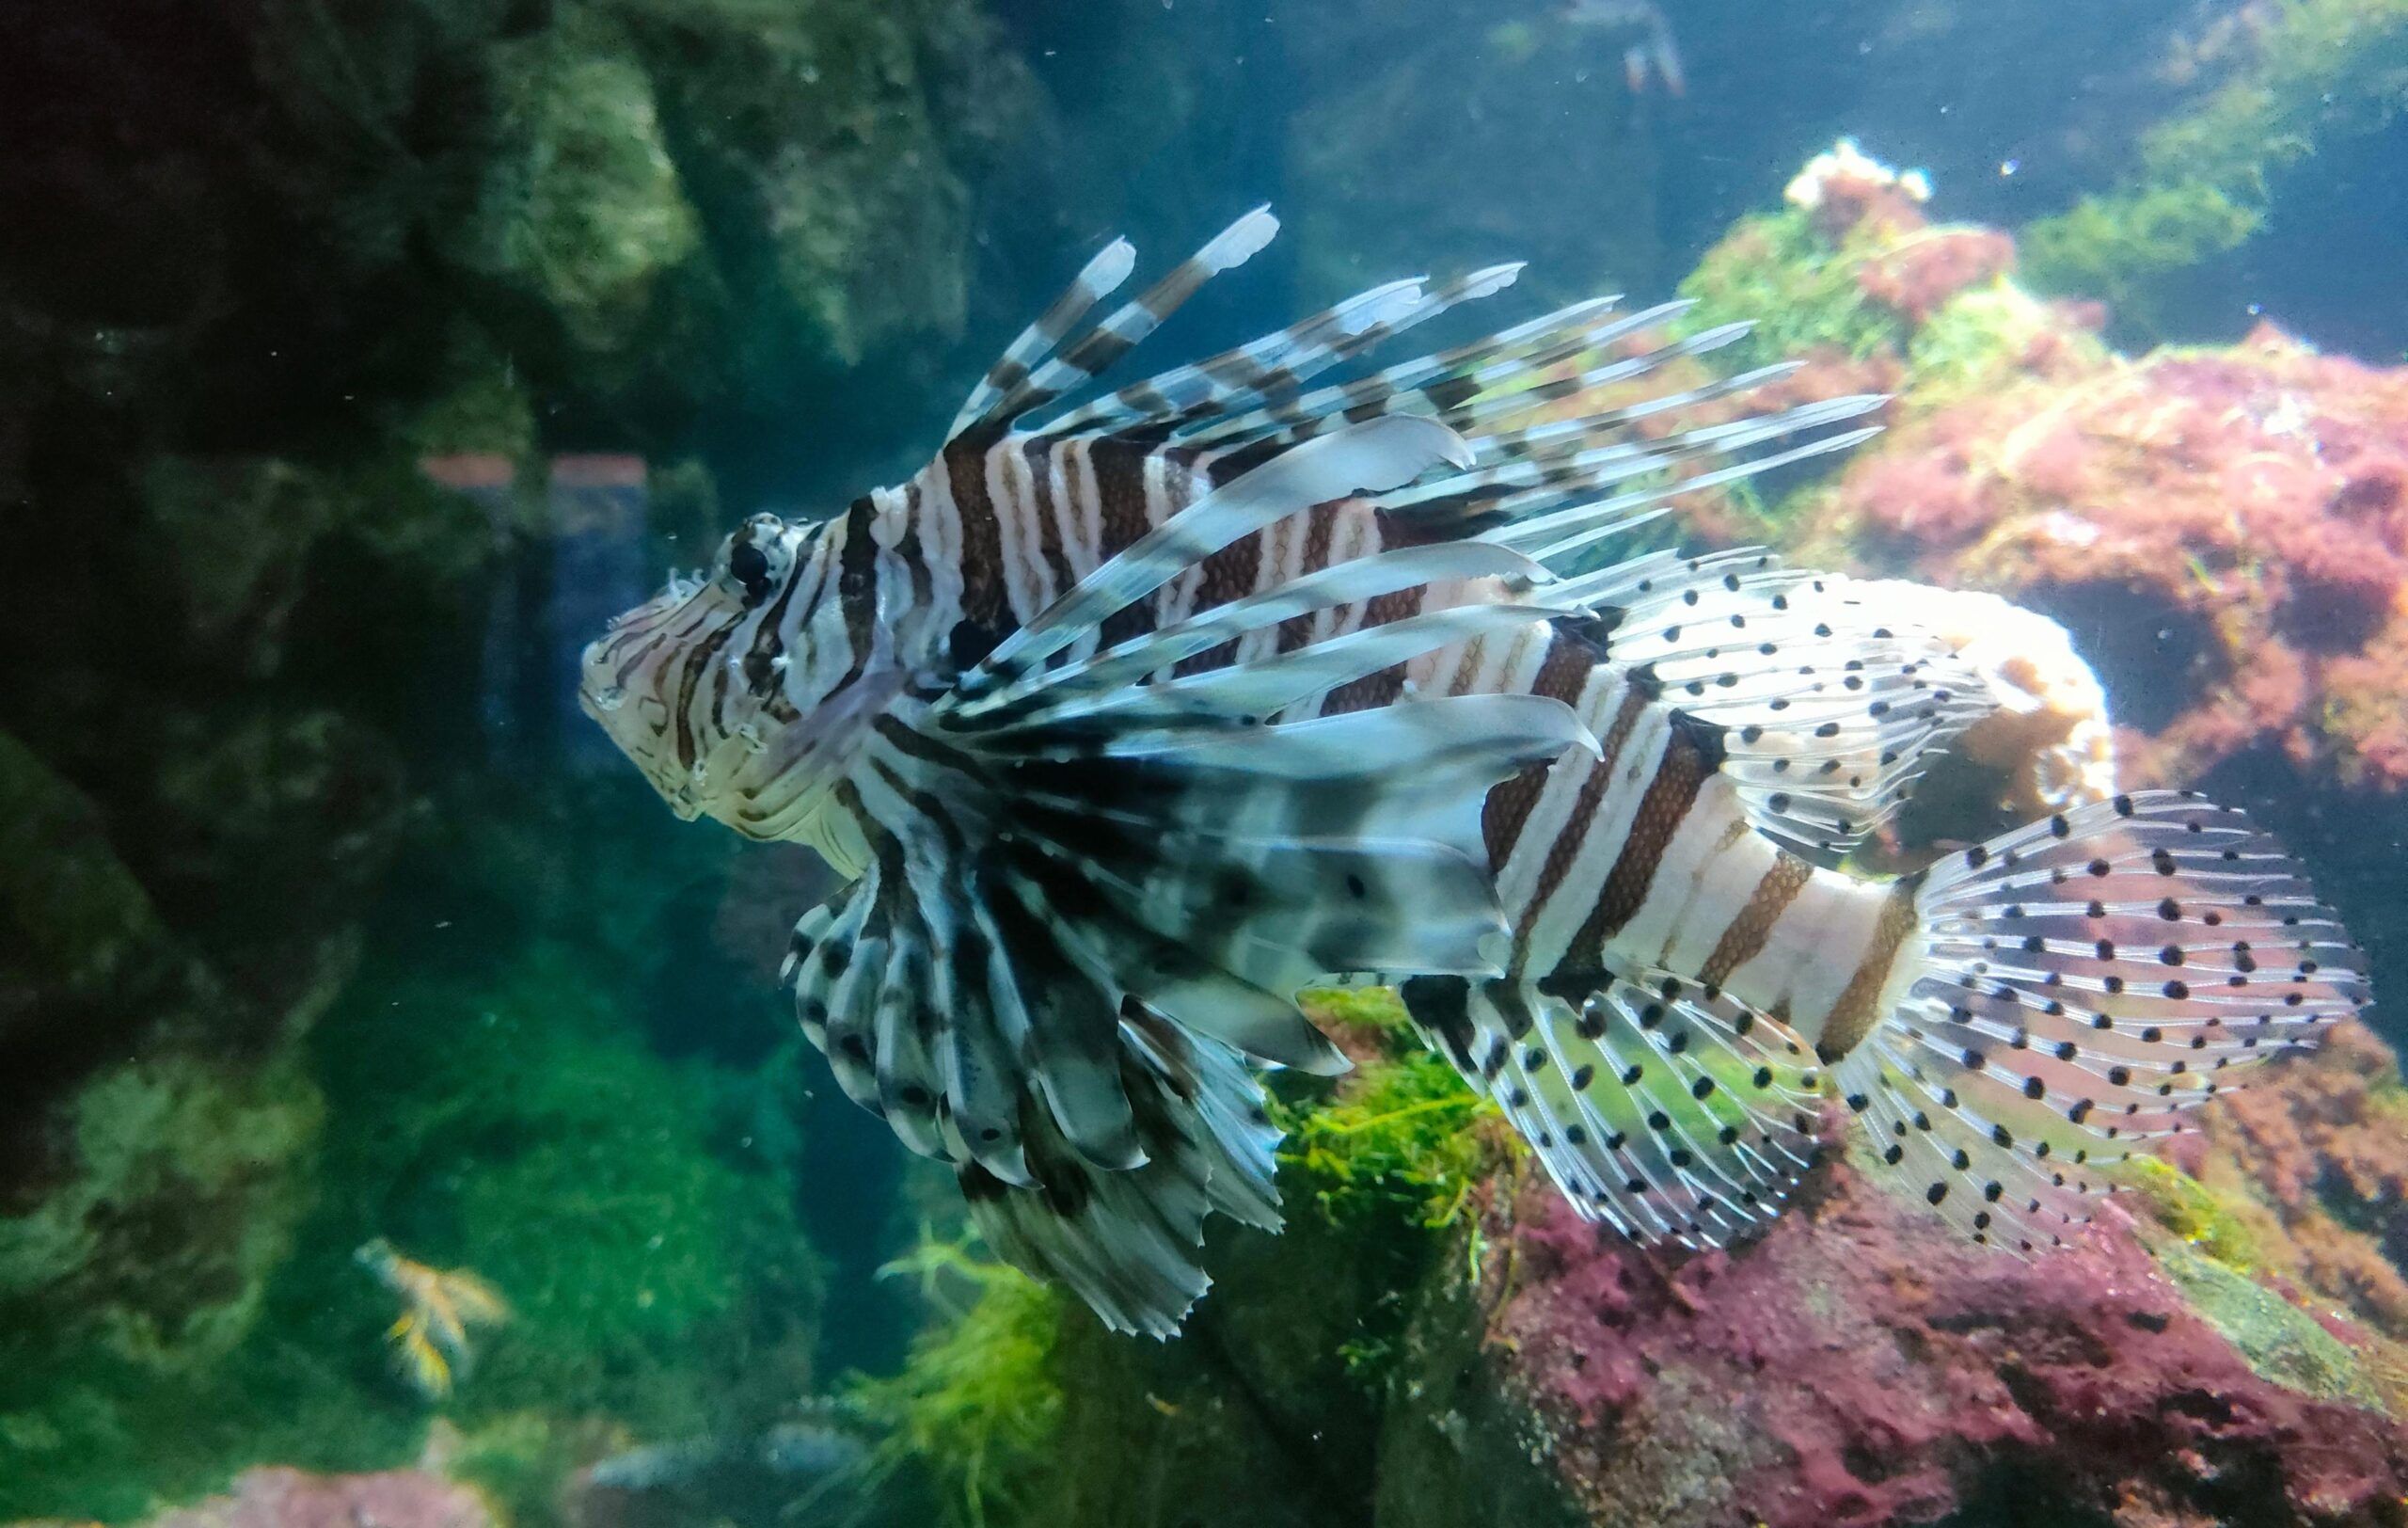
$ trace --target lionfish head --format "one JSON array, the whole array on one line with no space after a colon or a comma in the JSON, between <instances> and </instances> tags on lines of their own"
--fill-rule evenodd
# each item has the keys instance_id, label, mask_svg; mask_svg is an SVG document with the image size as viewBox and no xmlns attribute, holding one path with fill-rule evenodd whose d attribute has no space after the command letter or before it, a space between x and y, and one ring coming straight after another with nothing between
<instances>
[{"instance_id":1,"label":"lionfish head","mask_svg":"<svg viewBox=\"0 0 2408 1528\"><path fill-rule=\"evenodd\" d=\"M829 525L797 525L765 513L753 517L725 538L708 570L673 578L658 596L618 617L583 653L579 703L683 819L709 815L756 838L803 837L850 758L867 723L899 688L867 654L856 655L838 586L837 549Z\"/></svg>"}]
</instances>

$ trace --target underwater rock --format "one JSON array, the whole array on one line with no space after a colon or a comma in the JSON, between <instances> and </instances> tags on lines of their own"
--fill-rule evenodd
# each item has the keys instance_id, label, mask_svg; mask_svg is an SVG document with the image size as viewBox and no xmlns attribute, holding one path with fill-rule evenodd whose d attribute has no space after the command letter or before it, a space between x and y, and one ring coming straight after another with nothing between
<instances>
[{"instance_id":1,"label":"underwater rock","mask_svg":"<svg viewBox=\"0 0 2408 1528\"><path fill-rule=\"evenodd\" d=\"M326 999L328 976L345 969L341 948L325 949L325 965L288 974L287 1007L272 1017L229 987L162 918L150 892L112 849L97 806L15 741L0 734L0 913L9 932L0 968L0 1434L70 1388L47 1365L73 1349L139 1373L186 1373L223 1355L248 1329L271 1268L287 1250L307 1198L298 1166L321 1122L318 1092L279 1047L249 1054L230 1040L302 1027ZM144 1054L123 1059L131 1035Z\"/></svg>"},{"instance_id":2,"label":"underwater rock","mask_svg":"<svg viewBox=\"0 0 2408 1528\"><path fill-rule=\"evenodd\" d=\"M123 1516L150 1499L133 1459L167 1472L186 1468L187 1438L205 1429L193 1409L196 1392L256 1329L272 1279L293 1250L310 1197L306 1165L325 1116L319 1090L287 1059L265 1067L249 1058L160 1054L123 1063L94 1075L66 1104L27 1117L22 1126L40 1127L40 1178L19 1181L0 1222L0 1515L71 1510ZM165 1428L176 1446L158 1448Z\"/></svg>"},{"instance_id":3,"label":"underwater rock","mask_svg":"<svg viewBox=\"0 0 2408 1528\"><path fill-rule=\"evenodd\" d=\"M316 1474L292 1468L269 1467L245 1472L227 1494L150 1518L144 1528L496 1528L501 1520L476 1490L424 1470L400 1470L360 1474Z\"/></svg>"},{"instance_id":4,"label":"underwater rock","mask_svg":"<svg viewBox=\"0 0 2408 1528\"><path fill-rule=\"evenodd\" d=\"M464 269L523 292L550 311L578 350L608 356L630 344L664 275L692 255L701 242L698 215L687 199L666 144L651 79L604 8L566 8L555 25L529 38L497 43L492 56L501 149L484 167L476 211L461 231L456 256Z\"/></svg>"},{"instance_id":5,"label":"underwater rock","mask_svg":"<svg viewBox=\"0 0 2408 1528\"><path fill-rule=\"evenodd\" d=\"M2081 376L2034 379L1906 419L1876 448L1852 462L1833 492L1800 518L1800 539L1853 545L1857 561L1949 585L1987 589L2067 620L2111 682L2156 693L2126 716L2152 735L2135 756L2134 782L2189 778L2258 743L2276 745L2297 764L2326 766L2347 783L2391 790L2408 783L2398 717L2408 692L2395 657L2408 642L2396 594L2408 581L2408 372L2322 356L2264 325L2244 342L2226 349L2162 352L2134 362L2107 362ZM2136 685L2125 671L2140 659L2181 676L2174 687Z\"/></svg>"},{"instance_id":6,"label":"underwater rock","mask_svg":"<svg viewBox=\"0 0 2408 1528\"><path fill-rule=\"evenodd\" d=\"M1514 1386L1546 1420L1559 1467L1600 1523L1879 1524L1999 1510L2104 1517L2129 1499L2158 1499L2203 1522L2363 1520L2394 1505L2408 1476L2408 1436L2384 1409L2368 1375L2370 1335L2353 1331L2357 1350L2286 1302L2183 1249L2155 1260L2113 1211L2071 1249L2029 1261L1958 1245L1913 1207L1844 1168L1831 1168L1799 1208L1750 1247L1679 1260L1651 1260L1599 1234L1542 1191L1520 1201L1508 1229L1515 1251L1490 1329ZM2199 1292L2236 1284L2248 1298L2210 1303Z\"/></svg>"},{"instance_id":7,"label":"underwater rock","mask_svg":"<svg viewBox=\"0 0 2408 1528\"><path fill-rule=\"evenodd\" d=\"M95 804L15 739L0 732L0 914L9 933L0 961L0 1056L11 1056L59 1013L133 1002L157 1002L162 995L196 991L205 979L164 927L147 891L112 848Z\"/></svg>"},{"instance_id":8,"label":"underwater rock","mask_svg":"<svg viewBox=\"0 0 2408 1528\"><path fill-rule=\"evenodd\" d=\"M2160 1212L2193 1240L2306 1297L2334 1302L2351 1317L2395 1340L2408 1341L2408 1284L2399 1262L2408 1248L2408 1095L2395 1053L2364 1027L2350 1024L2326 1036L2325 1053L2287 1072L2282 1088L2242 1090L2204 1120L2202 1132L2168 1154L2210 1191L2207 1201L2176 1203Z\"/></svg>"},{"instance_id":9,"label":"underwater rock","mask_svg":"<svg viewBox=\"0 0 2408 1528\"><path fill-rule=\"evenodd\" d=\"M1687 333L1761 313L1755 332L1699 363L1701 379L1792 355L1804 362L1782 386L1802 400L1869 389L1893 392L1883 435L1849 454L1836 481L1701 494L1683 508L1687 535L1714 544L1770 541L1801 563L1995 594L2064 623L2119 704L2126 785L2187 782L2244 751L2262 747L2350 786L2394 792L2408 780L2408 371L2321 353L2264 321L2239 344L2163 349L2129 360L2100 343L2097 305L2037 299L2012 277L2013 247L1998 231L1930 222L1928 206L1861 153L1834 156L1802 203L1739 221L1682 287L1698 304L1680 323Z\"/></svg>"},{"instance_id":10,"label":"underwater rock","mask_svg":"<svg viewBox=\"0 0 2408 1528\"><path fill-rule=\"evenodd\" d=\"M1008 1342L971 1322L950 1327L943 1373L996 1405L1043 1391L1059 1411L987 1461L1015 1490L986 1502L987 1521L1123 1528L1303 1523L1421 1528L1490 1520L1624 1528L1823 1528L2005 1520L2231 1525L2395 1521L2408 1472L2400 1319L2369 1278L2398 1223L2404 1092L2388 1050L2360 1027L2343 1026L2330 1050L2276 1063L2173 1154L2200 1171L2147 1162L2067 1250L2029 1259L1964 1244L1924 1207L1830 1159L1764 1235L1724 1251L1644 1253L1579 1218L1468 1094L1424 1090L1410 1057L1378 1044L1380 1000L1360 994L1334 1011L1364 1066L1331 1096L1294 1114L1281 1178L1290 1229L1214 1237L1215 1287L1177 1343L1114 1339L1074 1306L1052 1301L1041 1364L1031 1368L1024 1322ZM939 1458L962 1459L942 1431L924 1440Z\"/></svg>"}]
</instances>

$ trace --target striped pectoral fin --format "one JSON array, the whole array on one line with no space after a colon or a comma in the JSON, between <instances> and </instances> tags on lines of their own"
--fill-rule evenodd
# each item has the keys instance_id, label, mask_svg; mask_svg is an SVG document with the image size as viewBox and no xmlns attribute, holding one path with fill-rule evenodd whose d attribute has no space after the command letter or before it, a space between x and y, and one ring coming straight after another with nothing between
<instances>
[{"instance_id":1,"label":"striped pectoral fin","mask_svg":"<svg viewBox=\"0 0 2408 1528\"><path fill-rule=\"evenodd\" d=\"M1481 836L1484 792L1520 767L1579 747L1585 736L1566 707L1530 695L1457 697L1299 723L1143 735L1097 758L1032 759L1017 771L1013 836L1065 883L1055 900L1085 918L1126 917L1188 956L1177 965L1132 948L1133 987L1164 1003L1199 977L1195 962L1261 993L1285 995L1336 974L1387 970L1491 972L1505 931Z\"/></svg>"},{"instance_id":2,"label":"striped pectoral fin","mask_svg":"<svg viewBox=\"0 0 2408 1528\"><path fill-rule=\"evenodd\" d=\"M1340 1071L1344 1059L1297 1014L1289 995L1325 973L1405 967L1488 971L1504 931L1480 843L1480 804L1488 787L1526 763L1560 755L1583 736L1568 708L1538 696L1484 694L1296 724L1265 724L1191 705L1177 724L1121 737L1110 727L1023 724L967 734L881 719L844 790L877 852L865 876L801 924L788 971L808 1034L826 1050L848 1096L888 1117L907 1140L953 1160L994 1244L1025 1267L1069 1283L1116 1327L1167 1332L1205 1283L1196 1256L1202 1216L1215 1208L1259 1224L1272 1217L1265 1123L1248 1067L1256 1062Z\"/></svg>"},{"instance_id":3,"label":"striped pectoral fin","mask_svg":"<svg viewBox=\"0 0 2408 1528\"><path fill-rule=\"evenodd\" d=\"M1122 1083L1145 1153L1144 1164L1128 1170L1106 1170L1041 1132L1031 1139L1028 1185L1015 1186L969 1162L958 1174L973 1218L990 1248L1031 1275L1068 1284L1111 1329L1169 1338L1211 1281L1199 1260L1205 1217L1213 1210L1258 1228L1275 1231L1279 1224L1274 1154L1280 1134L1268 1121L1259 1080L1236 1052L1138 1007L1127 1013Z\"/></svg>"},{"instance_id":4,"label":"striped pectoral fin","mask_svg":"<svg viewBox=\"0 0 2408 1528\"><path fill-rule=\"evenodd\" d=\"M1922 929L1900 954L1914 964L1895 987L1902 995L1838 1074L1852 1106L1869 1118L1878 1155L1958 1224L1992 1241L2038 1244L2082 1216L2082 1199L2114 1186L2099 1170L2147 1139L2187 1130L2186 1112L2238 1086L2236 1069L2283 1050L2314 1043L2320 1028L2357 1011L2368 999L2363 958L2289 858L2242 814L2184 793L2154 791L2085 805L2016 831L1935 866L1916 896Z\"/></svg>"},{"instance_id":5,"label":"striped pectoral fin","mask_svg":"<svg viewBox=\"0 0 2408 1528\"><path fill-rule=\"evenodd\" d=\"M1659 972L1624 974L1560 972L1545 982L1422 978L1405 984L1404 998L1418 1026L1475 1087L1496 1099L1579 1212L1639 1240L1720 1245L1774 1215L1814 1153L1819 1081L1816 1060L1797 1035L1717 990Z\"/></svg>"}]
</instances>

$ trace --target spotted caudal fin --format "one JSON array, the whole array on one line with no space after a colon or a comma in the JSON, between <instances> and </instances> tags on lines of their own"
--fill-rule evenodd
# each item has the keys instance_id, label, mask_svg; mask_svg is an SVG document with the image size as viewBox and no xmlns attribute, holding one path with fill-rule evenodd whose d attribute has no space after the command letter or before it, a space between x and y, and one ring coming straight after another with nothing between
<instances>
[{"instance_id":1,"label":"spotted caudal fin","mask_svg":"<svg viewBox=\"0 0 2408 1528\"><path fill-rule=\"evenodd\" d=\"M2112 1186L2099 1169L2151 1139L2187 1130L2187 1111L2237 1086L2236 1070L2281 1050L2313 1044L2321 1027L2355 1012L2369 999L2362 957L2291 859L2241 813L2188 793L2143 792L2084 806L2016 831L1934 866L1912 894L1916 919L1893 966L1888 1012L1836 1070L1844 1100L1870 1130L1869 1154L1975 1238L2023 1249L2050 1244L2086 1217L2086 1201Z\"/></svg>"}]
</instances>

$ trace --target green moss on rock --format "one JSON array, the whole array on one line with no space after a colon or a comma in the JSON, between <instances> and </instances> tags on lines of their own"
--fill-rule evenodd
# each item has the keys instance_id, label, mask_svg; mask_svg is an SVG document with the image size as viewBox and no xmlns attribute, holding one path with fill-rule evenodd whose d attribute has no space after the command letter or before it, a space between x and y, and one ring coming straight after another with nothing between
<instances>
[{"instance_id":1,"label":"green moss on rock","mask_svg":"<svg viewBox=\"0 0 2408 1528\"><path fill-rule=\"evenodd\" d=\"M0 961L0 1042L17 1038L46 1013L55 1022L61 1004L76 1006L143 997L193 979L194 973L171 944L145 888L116 853L95 804L17 740L0 731L0 924L8 933Z\"/></svg>"},{"instance_id":2,"label":"green moss on rock","mask_svg":"<svg viewBox=\"0 0 2408 1528\"><path fill-rule=\"evenodd\" d=\"M1718 358L1718 365L1735 372L1785 360L1826 346L1858 360L1905 344L1908 329L1896 313L1866 297L1857 275L1870 250L1852 239L1834 244L1803 208L1792 208L1745 218L1708 252L1678 290L1697 304L1680 320L1683 332L1693 333L1730 323L1753 322L1754 328Z\"/></svg>"},{"instance_id":3,"label":"green moss on rock","mask_svg":"<svg viewBox=\"0 0 2408 1528\"><path fill-rule=\"evenodd\" d=\"M614 995L564 947L538 943L486 981L407 980L367 984L325 1036L321 1062L336 1109L325 1170L344 1189L311 1238L329 1249L379 1234L438 1266L466 1263L499 1288L514 1311L459 1396L470 1413L520 1409L610 1413L646 1437L706 1431L744 1406L770 1407L804 1383L818 1297L819 1265L794 1222L789 1184L746 1149L744 1080L712 1066L671 1063L649 1050ZM376 1308L390 1298L347 1269L347 1306Z\"/></svg>"},{"instance_id":4,"label":"green moss on rock","mask_svg":"<svg viewBox=\"0 0 2408 1528\"><path fill-rule=\"evenodd\" d=\"M2346 1401L2373 1410L2387 1410L2382 1393L2355 1353L2308 1313L2226 1264L2184 1247L2165 1246L2155 1249L2161 1266L2182 1291L2192 1309L2232 1344L2257 1374L2271 1381L2321 1398Z\"/></svg>"},{"instance_id":5,"label":"green moss on rock","mask_svg":"<svg viewBox=\"0 0 2408 1528\"><path fill-rule=\"evenodd\" d=\"M496 48L496 80L502 105L499 126L507 150L487 164L475 215L456 248L466 268L513 286L549 309L576 346L607 355L632 344L662 275L696 252L700 227L665 143L651 76L626 51L627 40L593 8L570 8L556 27L536 37L504 43Z\"/></svg>"},{"instance_id":6,"label":"green moss on rock","mask_svg":"<svg viewBox=\"0 0 2408 1528\"><path fill-rule=\"evenodd\" d=\"M2319 145L2379 131L2408 105L2408 4L2400 0L2283 0L2259 18L2253 58L2193 106L2143 134L2135 171L2116 189L2085 197L2064 214L2036 222L2020 234L2027 271L2042 290L2107 297L2124 315L2160 328L2170 320L2165 294L2169 280L2208 259L2241 247L2263 228L2273 210L2275 183L2283 171L2316 152Z\"/></svg>"},{"instance_id":7,"label":"green moss on rock","mask_svg":"<svg viewBox=\"0 0 2408 1528\"><path fill-rule=\"evenodd\" d=\"M291 1252L309 1196L302 1162L325 1118L318 1090L295 1070L173 1056L135 1061L103 1074L78 1092L59 1122L69 1142L57 1179L29 1214L0 1219L0 1518L58 1513L123 1516L145 1509L162 1478L205 1487L217 1477L181 1473L189 1439L207 1425L179 1417L257 1326L273 1273Z\"/></svg>"}]
</instances>

